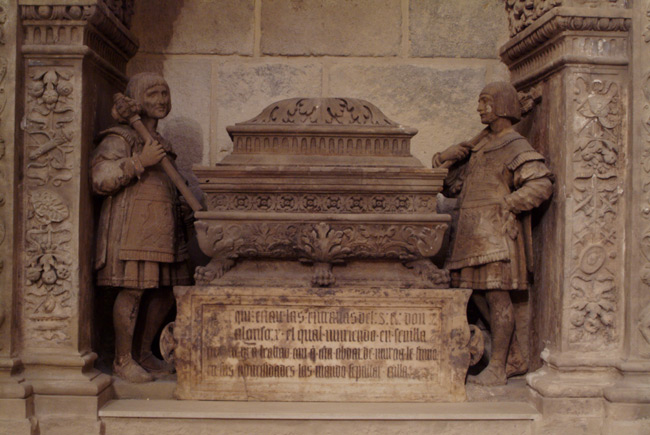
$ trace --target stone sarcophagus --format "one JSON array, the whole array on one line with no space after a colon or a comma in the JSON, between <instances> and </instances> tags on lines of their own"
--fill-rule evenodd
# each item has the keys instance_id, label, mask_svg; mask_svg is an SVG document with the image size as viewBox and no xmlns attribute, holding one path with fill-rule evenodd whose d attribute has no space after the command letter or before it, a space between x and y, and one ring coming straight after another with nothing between
<instances>
[{"instance_id":1,"label":"stone sarcophagus","mask_svg":"<svg viewBox=\"0 0 650 435\"><path fill-rule=\"evenodd\" d=\"M464 380L470 360L470 329L464 314L470 290L448 289L448 272L438 269L430 260L440 249L451 217L436 213L436 194L441 191L446 169L427 169L409 153L410 140L417 131L389 120L379 109L364 100L336 98L296 98L273 103L254 119L228 128L234 143L233 153L215 167L194 168L206 197L207 211L196 212L199 247L212 258L208 266L197 268L195 287L175 287L178 310L174 334L177 344L175 354L178 377L177 396L183 399L223 400L370 401L457 401L465 399Z\"/></svg>"},{"instance_id":2,"label":"stone sarcophagus","mask_svg":"<svg viewBox=\"0 0 650 435\"><path fill-rule=\"evenodd\" d=\"M414 262L432 257L440 249L450 216L436 214L436 194L441 191L446 170L425 169L410 153L410 140L418 131L392 122L375 106L363 100L336 98L295 98L274 103L252 120L227 128L234 142L233 152L214 168L196 168L195 172L205 193L208 211L198 213L196 226L201 249L213 259L211 263L197 272L197 282L208 283L221 276L236 260L265 259L298 261L313 266L312 285L333 285L337 274L332 272L332 266L359 260ZM443 288L446 284L445 273L428 266L426 271L419 266L418 286Z\"/></svg>"}]
</instances>

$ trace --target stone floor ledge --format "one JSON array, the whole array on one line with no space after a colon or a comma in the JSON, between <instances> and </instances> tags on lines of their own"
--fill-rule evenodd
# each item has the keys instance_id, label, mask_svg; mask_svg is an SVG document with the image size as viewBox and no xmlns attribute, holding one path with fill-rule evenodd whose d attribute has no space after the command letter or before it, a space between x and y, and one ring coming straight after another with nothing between
<instances>
[{"instance_id":1,"label":"stone floor ledge","mask_svg":"<svg viewBox=\"0 0 650 435\"><path fill-rule=\"evenodd\" d=\"M440 420L516 420L535 421L542 417L532 404L521 402L449 403L342 403L320 402L258 402L150 400L114 400L105 405L99 412L100 418L118 418L211 419L264 420Z\"/></svg>"}]
</instances>

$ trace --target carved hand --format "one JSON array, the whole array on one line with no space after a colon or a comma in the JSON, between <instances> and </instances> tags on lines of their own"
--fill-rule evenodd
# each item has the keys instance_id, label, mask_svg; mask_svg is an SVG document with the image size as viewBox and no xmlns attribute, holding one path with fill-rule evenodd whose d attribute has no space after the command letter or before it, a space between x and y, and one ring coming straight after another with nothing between
<instances>
[{"instance_id":1,"label":"carved hand","mask_svg":"<svg viewBox=\"0 0 650 435\"><path fill-rule=\"evenodd\" d=\"M166 153L161 144L154 140L147 140L144 145L142 150L138 156L143 167L149 167L154 165L160 162L166 154Z\"/></svg>"},{"instance_id":2,"label":"carved hand","mask_svg":"<svg viewBox=\"0 0 650 435\"><path fill-rule=\"evenodd\" d=\"M503 221L503 229L506 234L513 240L517 238L519 231L518 232L517 219L515 212L514 214L505 200L501 204L501 213Z\"/></svg>"},{"instance_id":3,"label":"carved hand","mask_svg":"<svg viewBox=\"0 0 650 435\"><path fill-rule=\"evenodd\" d=\"M443 151L440 155L441 161L457 161L463 159L468 156L471 150L471 144L464 142L457 144L452 146Z\"/></svg>"}]
</instances>

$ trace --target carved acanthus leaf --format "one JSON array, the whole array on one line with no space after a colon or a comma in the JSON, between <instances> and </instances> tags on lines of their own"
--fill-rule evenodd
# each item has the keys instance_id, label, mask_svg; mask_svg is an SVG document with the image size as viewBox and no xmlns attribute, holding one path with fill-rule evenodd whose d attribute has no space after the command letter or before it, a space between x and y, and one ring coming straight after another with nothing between
<instances>
[{"instance_id":1,"label":"carved acanthus leaf","mask_svg":"<svg viewBox=\"0 0 650 435\"><path fill-rule=\"evenodd\" d=\"M303 223L233 223L207 222L203 220L195 223L199 244L204 253L212 258L233 259L242 257L249 258L279 258L300 260L315 263L332 263L352 259L396 259L407 261L430 257L436 254L440 248L447 226L443 223L421 224L385 224Z\"/></svg>"}]
</instances>

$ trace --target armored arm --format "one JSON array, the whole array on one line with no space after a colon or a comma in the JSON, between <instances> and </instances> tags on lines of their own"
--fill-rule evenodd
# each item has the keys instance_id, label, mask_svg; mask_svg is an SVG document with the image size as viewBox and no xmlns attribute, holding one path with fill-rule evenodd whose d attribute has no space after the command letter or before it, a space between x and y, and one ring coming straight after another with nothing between
<instances>
[{"instance_id":1,"label":"armored arm","mask_svg":"<svg viewBox=\"0 0 650 435\"><path fill-rule=\"evenodd\" d=\"M91 164L92 187L94 192L101 195L113 195L129 184L135 177L139 177L144 172L144 168L137 156L132 155L129 144L122 137L112 134L105 137L94 152Z\"/></svg>"},{"instance_id":2,"label":"armored arm","mask_svg":"<svg viewBox=\"0 0 650 435\"><path fill-rule=\"evenodd\" d=\"M543 157L539 154L535 152L530 152L526 155L520 156L514 161L514 165L513 181L515 190L504 198L507 205L511 212L518 214L525 211L529 211L539 206L552 195L552 174L543 161Z\"/></svg>"}]
</instances>

